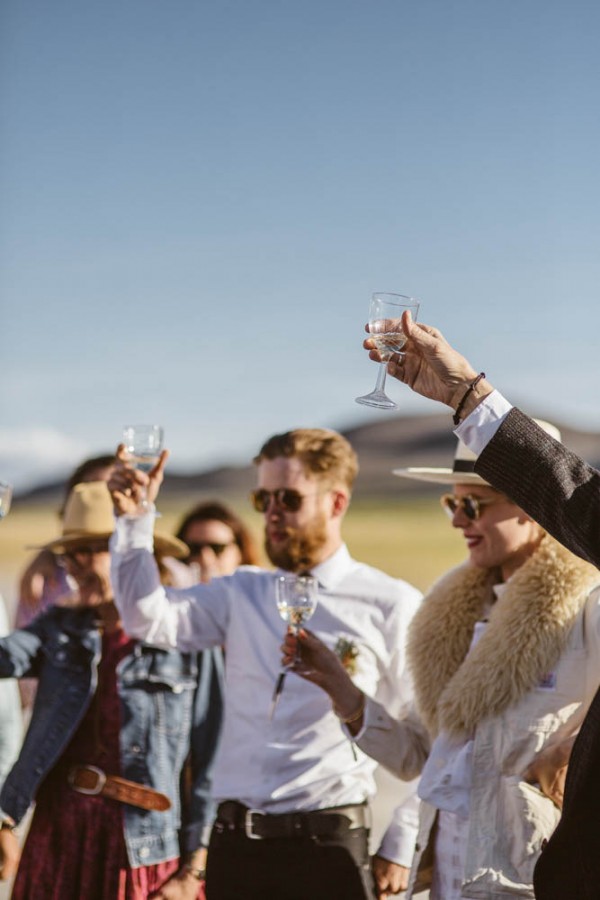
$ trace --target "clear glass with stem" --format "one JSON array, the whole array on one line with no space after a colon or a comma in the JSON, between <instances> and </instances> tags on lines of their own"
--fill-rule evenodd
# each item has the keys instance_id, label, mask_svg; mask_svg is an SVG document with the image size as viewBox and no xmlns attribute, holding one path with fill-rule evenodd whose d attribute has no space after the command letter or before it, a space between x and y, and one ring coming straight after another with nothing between
<instances>
[{"instance_id":1,"label":"clear glass with stem","mask_svg":"<svg viewBox=\"0 0 600 900\"><path fill-rule=\"evenodd\" d=\"M410 310L413 320L417 319L420 303L417 299L399 294L379 292L372 295L369 312L368 330L382 358L379 368L377 380L374 390L367 394L356 398L357 403L382 409L395 409L398 405L385 394L385 385L387 370L387 363L393 353L401 353L406 340L401 323L401 317L404 310Z\"/></svg>"},{"instance_id":2,"label":"clear glass with stem","mask_svg":"<svg viewBox=\"0 0 600 900\"><path fill-rule=\"evenodd\" d=\"M163 445L164 430L161 426L152 424L142 424L138 425L128 425L123 428L123 441L131 463L133 467L147 474L152 470L158 461ZM140 511L145 511L149 505L144 493L139 505Z\"/></svg>"},{"instance_id":3,"label":"clear glass with stem","mask_svg":"<svg viewBox=\"0 0 600 900\"><path fill-rule=\"evenodd\" d=\"M317 606L318 588L318 581L314 576L308 575L287 574L277 576L275 585L277 608L280 616L291 628L296 635L301 626L311 618ZM273 695L270 716L272 717L279 698L282 692L287 670L283 669L278 677ZM296 659L300 659L300 653L296 650Z\"/></svg>"},{"instance_id":4,"label":"clear glass with stem","mask_svg":"<svg viewBox=\"0 0 600 900\"><path fill-rule=\"evenodd\" d=\"M6 482L0 481L0 520L6 516L10 509L12 498L12 486Z\"/></svg>"}]
</instances>

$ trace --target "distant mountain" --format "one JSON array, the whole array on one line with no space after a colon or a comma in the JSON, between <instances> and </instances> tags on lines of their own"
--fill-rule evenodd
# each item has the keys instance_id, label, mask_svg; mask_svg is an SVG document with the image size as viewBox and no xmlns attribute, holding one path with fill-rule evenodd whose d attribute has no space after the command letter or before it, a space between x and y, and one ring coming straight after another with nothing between
<instances>
[{"instance_id":1,"label":"distant mountain","mask_svg":"<svg viewBox=\"0 0 600 900\"><path fill-rule=\"evenodd\" d=\"M342 432L349 440L359 456L360 471L355 490L355 496L363 498L392 496L397 492L416 494L439 492L439 486L395 477L390 473L393 468L411 466L451 467L456 442L448 415L442 414L427 416L403 416L387 417L379 422L366 424ZM254 485L254 467L250 465L245 467L221 467L193 474L178 474L170 470L166 476L163 491L164 499L212 495L222 497L236 497L248 493ZM558 424L561 431L564 444L596 467L600 469L600 433L590 433L577 430ZM26 502L60 502L63 488L62 483L48 483L18 496L20 500Z\"/></svg>"}]
</instances>

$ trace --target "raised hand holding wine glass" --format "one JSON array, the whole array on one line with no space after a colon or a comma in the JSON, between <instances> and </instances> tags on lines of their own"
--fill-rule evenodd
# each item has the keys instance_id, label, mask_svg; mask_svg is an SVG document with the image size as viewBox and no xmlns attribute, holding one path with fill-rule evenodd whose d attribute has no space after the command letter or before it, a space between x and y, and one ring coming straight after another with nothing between
<instances>
[{"instance_id":1,"label":"raised hand holding wine glass","mask_svg":"<svg viewBox=\"0 0 600 900\"><path fill-rule=\"evenodd\" d=\"M134 466L131 449L132 443L121 442L118 447L116 453L117 462L108 481L108 486L112 496L115 512L119 516L136 517L148 511L157 496L164 477L164 469L169 453L166 449L160 450L153 465L148 472ZM145 459L145 468L147 468L149 460Z\"/></svg>"},{"instance_id":2,"label":"raised hand holding wine glass","mask_svg":"<svg viewBox=\"0 0 600 900\"><path fill-rule=\"evenodd\" d=\"M387 370L387 362L394 353L401 353L406 340L401 321L402 312L410 310L413 320L417 318L420 302L414 298L394 293L373 293L369 311L368 331L381 359L377 380L374 390L367 394L356 398L357 403L382 409L394 409L398 406L385 392L385 385Z\"/></svg>"},{"instance_id":3,"label":"raised hand holding wine glass","mask_svg":"<svg viewBox=\"0 0 600 900\"><path fill-rule=\"evenodd\" d=\"M144 473L149 474L157 464L162 450L164 432L162 426L150 424L142 424L138 425L128 425L124 427L123 438L125 447L130 462L134 469ZM140 512L146 511L149 505L146 490L141 487Z\"/></svg>"}]
</instances>

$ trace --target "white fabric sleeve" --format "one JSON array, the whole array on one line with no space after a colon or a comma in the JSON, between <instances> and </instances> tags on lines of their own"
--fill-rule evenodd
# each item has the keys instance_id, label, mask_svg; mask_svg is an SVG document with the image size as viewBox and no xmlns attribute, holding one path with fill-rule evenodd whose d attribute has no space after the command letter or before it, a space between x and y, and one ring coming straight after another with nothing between
<instances>
[{"instance_id":1,"label":"white fabric sleeve","mask_svg":"<svg viewBox=\"0 0 600 900\"><path fill-rule=\"evenodd\" d=\"M353 738L345 728L348 735L362 751L382 765L391 773L405 781L413 779L419 774L427 758L430 747L429 736L413 708L401 719L391 716L385 706L372 698L366 697L362 729Z\"/></svg>"},{"instance_id":2,"label":"white fabric sleeve","mask_svg":"<svg viewBox=\"0 0 600 900\"><path fill-rule=\"evenodd\" d=\"M420 802L416 794L417 779L412 785L414 792L407 799L394 810L390 824L383 836L379 847L376 854L398 865L410 868L413 858L418 830Z\"/></svg>"},{"instance_id":3,"label":"white fabric sleeve","mask_svg":"<svg viewBox=\"0 0 600 900\"><path fill-rule=\"evenodd\" d=\"M454 431L457 437L478 456L491 440L510 411L514 407L495 389L491 394L486 397L460 424Z\"/></svg>"},{"instance_id":4,"label":"white fabric sleeve","mask_svg":"<svg viewBox=\"0 0 600 900\"><path fill-rule=\"evenodd\" d=\"M234 577L214 579L210 584L201 584L180 590L166 589L162 586L153 551L154 509L136 518L117 517L115 530L110 540L111 558L111 578L117 606L121 614L124 630L132 637L160 647L176 649L185 652L201 650L224 643L229 611L230 583Z\"/></svg>"}]
</instances>

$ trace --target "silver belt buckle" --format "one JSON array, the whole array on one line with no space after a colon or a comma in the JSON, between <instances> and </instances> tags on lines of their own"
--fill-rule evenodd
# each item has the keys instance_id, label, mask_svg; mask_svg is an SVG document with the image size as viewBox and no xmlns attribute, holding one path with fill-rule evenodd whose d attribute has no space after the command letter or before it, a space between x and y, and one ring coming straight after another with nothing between
<instances>
[{"instance_id":1,"label":"silver belt buckle","mask_svg":"<svg viewBox=\"0 0 600 900\"><path fill-rule=\"evenodd\" d=\"M257 809L247 809L245 814L244 825L245 834L248 839L257 840L263 840L262 836L254 833L253 828L252 816L256 815L263 816L267 814Z\"/></svg>"},{"instance_id":2,"label":"silver belt buckle","mask_svg":"<svg viewBox=\"0 0 600 900\"><path fill-rule=\"evenodd\" d=\"M107 775L102 770L95 766L91 765L81 765L79 766L74 766L70 771L68 775L68 782L73 789L81 794L90 795L96 795L100 794L106 782ZM77 769L84 769L94 773L97 777L96 785L92 788L83 788L74 784Z\"/></svg>"}]
</instances>

